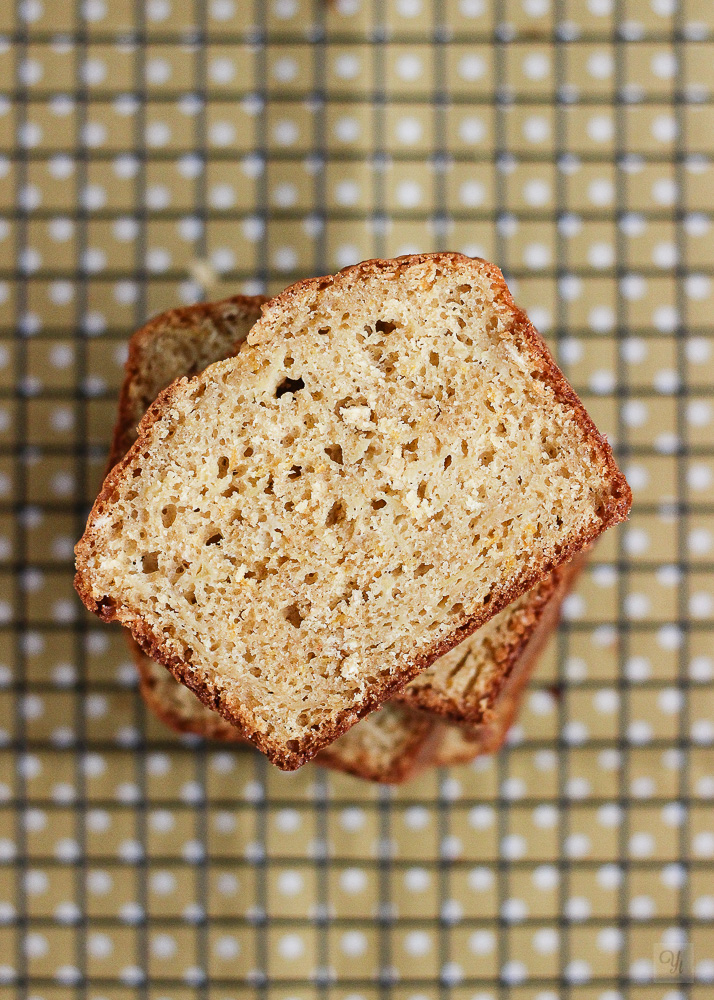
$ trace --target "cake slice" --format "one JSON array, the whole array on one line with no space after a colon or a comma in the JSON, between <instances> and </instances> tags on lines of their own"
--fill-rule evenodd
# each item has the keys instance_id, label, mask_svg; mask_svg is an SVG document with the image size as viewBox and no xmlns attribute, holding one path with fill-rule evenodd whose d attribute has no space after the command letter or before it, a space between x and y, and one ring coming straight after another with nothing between
<instances>
[{"instance_id":1,"label":"cake slice","mask_svg":"<svg viewBox=\"0 0 714 1000\"><path fill-rule=\"evenodd\" d=\"M374 712L319 753L314 759L315 763L371 781L390 784L402 782L433 761L433 755L446 727L434 717L391 703ZM202 703L197 696L177 681L167 669L147 657L135 643L132 652L140 676L140 690L148 707L160 720L177 732L194 734L210 740L227 743L248 744L241 731Z\"/></svg>"},{"instance_id":2,"label":"cake slice","mask_svg":"<svg viewBox=\"0 0 714 1000\"><path fill-rule=\"evenodd\" d=\"M463 652L470 651L476 670L493 679L492 663L498 661L506 680L490 689L480 725L465 726L439 719L434 713L413 711L393 701L368 716L315 756L316 763L372 781L392 784L403 782L428 766L448 766L469 762L477 756L496 752L501 747L514 720L524 691L536 665L539 654L555 628L561 604L582 566L583 557L577 558L553 573L549 600L543 604L542 592L529 594L538 622L523 643L523 599L499 613L501 647L479 641L480 631L465 640L460 647ZM237 743L247 742L239 730L206 706L163 667L145 655L131 639L130 645L140 676L140 688L145 701L155 715L176 731L193 733L207 739Z\"/></svg>"},{"instance_id":3,"label":"cake slice","mask_svg":"<svg viewBox=\"0 0 714 1000\"><path fill-rule=\"evenodd\" d=\"M129 626L143 650L168 666L211 707L235 724L280 767L293 770L315 754L609 526L626 517L631 494L604 442L493 265L453 253L364 262L333 276L300 282L269 302L238 355L163 391L141 422L138 440L108 476L77 549L77 590L89 609Z\"/></svg>"}]
</instances>

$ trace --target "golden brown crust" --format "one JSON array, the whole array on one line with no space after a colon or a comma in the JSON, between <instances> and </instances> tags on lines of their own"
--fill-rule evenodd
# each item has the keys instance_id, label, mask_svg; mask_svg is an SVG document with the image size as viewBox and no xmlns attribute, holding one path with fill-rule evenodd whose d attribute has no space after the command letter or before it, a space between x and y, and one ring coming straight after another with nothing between
<instances>
[{"instance_id":1,"label":"golden brown crust","mask_svg":"<svg viewBox=\"0 0 714 1000\"><path fill-rule=\"evenodd\" d=\"M319 751L312 761L317 764L358 777L375 782L387 784L399 784L414 776L418 772L431 764L435 747L439 737L439 723L425 714L405 709L408 715L409 737L399 756L391 760L388 767L375 766L375 761L368 753L358 754L349 760L340 753L339 744L332 744Z\"/></svg>"},{"instance_id":2,"label":"golden brown crust","mask_svg":"<svg viewBox=\"0 0 714 1000\"><path fill-rule=\"evenodd\" d=\"M408 733L398 756L384 761L385 766L377 766L374 755L366 752L346 754L340 750L339 744L333 744L318 752L313 762L324 767L377 783L398 784L414 776L417 772L433 763L435 745L440 736L441 725L425 714L402 707L398 710L404 715ZM168 727L179 733L190 733L208 740L224 743L250 745L238 728L232 725L216 712L204 710L198 715L183 710L160 692L152 667L153 663L141 650L130 634L126 634L127 642L140 678L140 692L145 702L154 715Z\"/></svg>"},{"instance_id":3,"label":"golden brown crust","mask_svg":"<svg viewBox=\"0 0 714 1000\"><path fill-rule=\"evenodd\" d=\"M157 316L133 334L129 341L125 372L118 403L118 417L111 442L107 466L107 472L126 454L133 442L133 434L141 414L137 414L133 409L130 391L141 379L145 353L151 342L168 328L173 330L197 327L207 320L225 330L227 313L232 307L241 318L258 317L262 307L269 299L265 296L251 296L237 295L214 303L201 303L168 311ZM197 372L185 372L188 377ZM147 407L153 400L146 400Z\"/></svg>"},{"instance_id":4,"label":"golden brown crust","mask_svg":"<svg viewBox=\"0 0 714 1000\"><path fill-rule=\"evenodd\" d=\"M516 643L508 645L504 667L484 697L488 706L478 722L464 725L462 719L443 723L450 728L459 725L463 742L462 748L454 753L442 753L439 745L436 750L434 763L438 766L466 763L478 756L496 753L502 746L518 711L523 694L537 665L540 656L557 625L563 600L571 589L587 559L587 552L580 554L554 574L546 603L538 606L538 619L526 635L522 629ZM456 714L437 710L437 714L454 719Z\"/></svg>"},{"instance_id":5,"label":"golden brown crust","mask_svg":"<svg viewBox=\"0 0 714 1000\"><path fill-rule=\"evenodd\" d=\"M397 676L388 677L371 689L359 703L336 714L334 720L306 738L293 750L260 734L243 706L227 700L226 692L210 678L202 675L163 644L162 638L154 635L144 620L107 597L96 600L83 576L90 554L91 528L87 530L76 547L77 565L75 588L86 607L107 622L117 620L128 627L146 655L161 662L205 703L241 729L275 765L288 771L298 768L363 717L400 691L409 681L474 632L490 618L574 556L606 528L626 518L632 501L629 487L616 466L611 451L550 356L548 349L524 313L516 307L500 271L494 265L458 254L446 253L366 261L340 272L341 278L359 278L371 272L399 271L422 263L430 265L436 278L440 264L465 268L465 277L476 266L489 275L500 309L510 317L510 336L530 354L534 363L533 376L550 385L557 399L568 405L603 465L612 490L600 513L600 523L555 552L555 557L512 582L511 586L493 594L488 605L472 614L457 629L406 664ZM89 524L104 513L125 468L148 446L150 428L171 408L176 395L188 379L179 379L161 393L140 422L137 441L108 476L90 514ZM315 293L335 282L335 275L303 280L285 290L264 308L258 334L253 328L247 343L265 342L279 335L280 315L293 299Z\"/></svg>"}]
</instances>

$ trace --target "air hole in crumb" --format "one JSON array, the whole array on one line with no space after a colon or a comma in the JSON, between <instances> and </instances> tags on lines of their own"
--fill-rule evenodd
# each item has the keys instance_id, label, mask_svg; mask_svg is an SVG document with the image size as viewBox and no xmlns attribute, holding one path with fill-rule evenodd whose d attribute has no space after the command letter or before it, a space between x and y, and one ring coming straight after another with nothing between
<instances>
[{"instance_id":1,"label":"air hole in crumb","mask_svg":"<svg viewBox=\"0 0 714 1000\"><path fill-rule=\"evenodd\" d=\"M223 456L218 459L218 478L220 479L225 477L228 473L230 463L228 457Z\"/></svg>"},{"instance_id":2,"label":"air hole in crumb","mask_svg":"<svg viewBox=\"0 0 714 1000\"><path fill-rule=\"evenodd\" d=\"M332 506L329 511L325 522L326 526L332 526L340 522L345 519L346 513L345 507L341 501L336 501Z\"/></svg>"},{"instance_id":3,"label":"air hole in crumb","mask_svg":"<svg viewBox=\"0 0 714 1000\"><path fill-rule=\"evenodd\" d=\"M274 495L273 485L274 481L272 474L270 474L266 485L263 491L266 495Z\"/></svg>"},{"instance_id":4,"label":"air hole in crumb","mask_svg":"<svg viewBox=\"0 0 714 1000\"><path fill-rule=\"evenodd\" d=\"M170 504L163 507L161 514L163 527L167 528L170 527L175 521L177 514L177 510L176 505Z\"/></svg>"},{"instance_id":5,"label":"air hole in crumb","mask_svg":"<svg viewBox=\"0 0 714 1000\"><path fill-rule=\"evenodd\" d=\"M286 368L292 367L294 363L294 359L292 357L288 356L286 358L285 356L283 363Z\"/></svg>"},{"instance_id":6,"label":"air hole in crumb","mask_svg":"<svg viewBox=\"0 0 714 1000\"><path fill-rule=\"evenodd\" d=\"M295 393L301 390L305 387L304 382L302 378L293 379L286 377L277 387L275 393L277 399L288 393Z\"/></svg>"},{"instance_id":7,"label":"air hole in crumb","mask_svg":"<svg viewBox=\"0 0 714 1000\"><path fill-rule=\"evenodd\" d=\"M342 447L338 444L327 446L324 450L325 452L332 461L339 465L343 465Z\"/></svg>"},{"instance_id":8,"label":"air hole in crumb","mask_svg":"<svg viewBox=\"0 0 714 1000\"><path fill-rule=\"evenodd\" d=\"M319 328L318 330L318 334L321 335L325 335L329 334L330 330L330 329L329 325L328 327Z\"/></svg>"},{"instance_id":9,"label":"air hole in crumb","mask_svg":"<svg viewBox=\"0 0 714 1000\"><path fill-rule=\"evenodd\" d=\"M426 481L422 481L419 486L417 491L417 495L420 499L424 499L425 495L426 495L427 485Z\"/></svg>"},{"instance_id":10,"label":"air hole in crumb","mask_svg":"<svg viewBox=\"0 0 714 1000\"><path fill-rule=\"evenodd\" d=\"M147 574L156 572L158 569L159 552L151 552L142 556L142 571Z\"/></svg>"},{"instance_id":11,"label":"air hole in crumb","mask_svg":"<svg viewBox=\"0 0 714 1000\"><path fill-rule=\"evenodd\" d=\"M383 508L387 505L386 501L382 499L377 500L372 500L372 506L373 510L379 510Z\"/></svg>"},{"instance_id":12,"label":"air hole in crumb","mask_svg":"<svg viewBox=\"0 0 714 1000\"><path fill-rule=\"evenodd\" d=\"M299 750L300 744L298 740L292 739L287 741L286 745L287 749L292 752L296 752Z\"/></svg>"},{"instance_id":13,"label":"air hole in crumb","mask_svg":"<svg viewBox=\"0 0 714 1000\"><path fill-rule=\"evenodd\" d=\"M433 564L429 564L421 563L418 567L415 573L415 577L420 577L424 575L433 569Z\"/></svg>"},{"instance_id":14,"label":"air hole in crumb","mask_svg":"<svg viewBox=\"0 0 714 1000\"><path fill-rule=\"evenodd\" d=\"M142 470L141 467L140 467L133 469L132 478L136 478L141 475Z\"/></svg>"},{"instance_id":15,"label":"air hole in crumb","mask_svg":"<svg viewBox=\"0 0 714 1000\"><path fill-rule=\"evenodd\" d=\"M452 606L450 610L450 614L455 615L463 613L464 607L462 603L457 603Z\"/></svg>"},{"instance_id":16,"label":"air hole in crumb","mask_svg":"<svg viewBox=\"0 0 714 1000\"><path fill-rule=\"evenodd\" d=\"M429 357L430 362L433 366L437 366L439 363L439 356L437 352L431 350Z\"/></svg>"},{"instance_id":17,"label":"air hole in crumb","mask_svg":"<svg viewBox=\"0 0 714 1000\"><path fill-rule=\"evenodd\" d=\"M250 457L252 456L254 452L252 447L249 446L244 450L243 455L245 457Z\"/></svg>"},{"instance_id":18,"label":"air hole in crumb","mask_svg":"<svg viewBox=\"0 0 714 1000\"><path fill-rule=\"evenodd\" d=\"M398 324L394 321L378 320L375 325L375 330L382 333L386 334L390 334L396 329Z\"/></svg>"},{"instance_id":19,"label":"air hole in crumb","mask_svg":"<svg viewBox=\"0 0 714 1000\"><path fill-rule=\"evenodd\" d=\"M444 468L445 470L449 468L452 463L452 459L450 455L447 455L444 461Z\"/></svg>"},{"instance_id":20,"label":"air hole in crumb","mask_svg":"<svg viewBox=\"0 0 714 1000\"><path fill-rule=\"evenodd\" d=\"M461 440L461 450L463 455L466 456L468 455L468 444L465 440Z\"/></svg>"},{"instance_id":21,"label":"air hole in crumb","mask_svg":"<svg viewBox=\"0 0 714 1000\"><path fill-rule=\"evenodd\" d=\"M304 578L304 582L309 585L315 583L318 579L318 573L308 573Z\"/></svg>"},{"instance_id":22,"label":"air hole in crumb","mask_svg":"<svg viewBox=\"0 0 714 1000\"><path fill-rule=\"evenodd\" d=\"M184 591L183 595L188 604L193 605L197 604L197 599L194 591L192 587L191 589Z\"/></svg>"},{"instance_id":23,"label":"air hole in crumb","mask_svg":"<svg viewBox=\"0 0 714 1000\"><path fill-rule=\"evenodd\" d=\"M310 719L310 715L306 712L301 712L296 721L298 725L304 726L308 724Z\"/></svg>"},{"instance_id":24,"label":"air hole in crumb","mask_svg":"<svg viewBox=\"0 0 714 1000\"><path fill-rule=\"evenodd\" d=\"M206 546L219 544L223 539L223 535L220 531L212 535L206 540L205 544Z\"/></svg>"},{"instance_id":25,"label":"air hole in crumb","mask_svg":"<svg viewBox=\"0 0 714 1000\"><path fill-rule=\"evenodd\" d=\"M288 479L293 480L298 479L302 474L302 468L294 464L288 474Z\"/></svg>"},{"instance_id":26,"label":"air hole in crumb","mask_svg":"<svg viewBox=\"0 0 714 1000\"><path fill-rule=\"evenodd\" d=\"M283 609L282 614L283 618L296 628L300 628L304 618L301 615L297 604L292 604Z\"/></svg>"}]
</instances>

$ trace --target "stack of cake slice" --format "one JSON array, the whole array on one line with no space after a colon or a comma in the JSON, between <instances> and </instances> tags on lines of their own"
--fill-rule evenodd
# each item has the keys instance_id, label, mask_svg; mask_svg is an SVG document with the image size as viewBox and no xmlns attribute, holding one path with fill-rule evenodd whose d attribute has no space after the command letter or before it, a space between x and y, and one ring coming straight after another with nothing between
<instances>
[{"instance_id":1,"label":"stack of cake slice","mask_svg":"<svg viewBox=\"0 0 714 1000\"><path fill-rule=\"evenodd\" d=\"M292 769L310 760L376 780L398 782L425 765L461 761L496 748L502 741L540 648L552 629L581 552L606 527L626 517L631 496L609 450L493 265L452 253L364 263L333 276L301 282L270 301L247 297L171 312L152 322L132 339L108 475L77 549L77 589L88 608L130 627L147 703L172 726L225 741L250 740L282 768Z\"/></svg>"}]
</instances>

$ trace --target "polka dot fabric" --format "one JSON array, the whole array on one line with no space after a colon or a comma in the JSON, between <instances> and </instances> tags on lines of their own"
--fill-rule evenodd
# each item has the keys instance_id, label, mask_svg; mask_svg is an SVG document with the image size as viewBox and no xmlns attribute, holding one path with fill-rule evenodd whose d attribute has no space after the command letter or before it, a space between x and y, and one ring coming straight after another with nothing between
<instances>
[{"instance_id":1,"label":"polka dot fabric","mask_svg":"<svg viewBox=\"0 0 714 1000\"><path fill-rule=\"evenodd\" d=\"M714 822L714 508L713 171L714 15L704 0L264 0L84 0L78 3L18 0L0 9L0 997L315 1000L550 1000L579 993L590 1000L704 1000L714 982ZM620 457L636 497L631 521L599 544L545 655L505 750L496 758L422 777L393 792L309 767L293 775L278 773L256 755L175 737L145 712L121 635L86 617L72 591L72 547L101 480L129 333L154 312L201 299L278 290L298 277L335 270L365 257L450 248L495 259ZM670 978L657 956L687 944L685 976Z\"/></svg>"}]
</instances>

